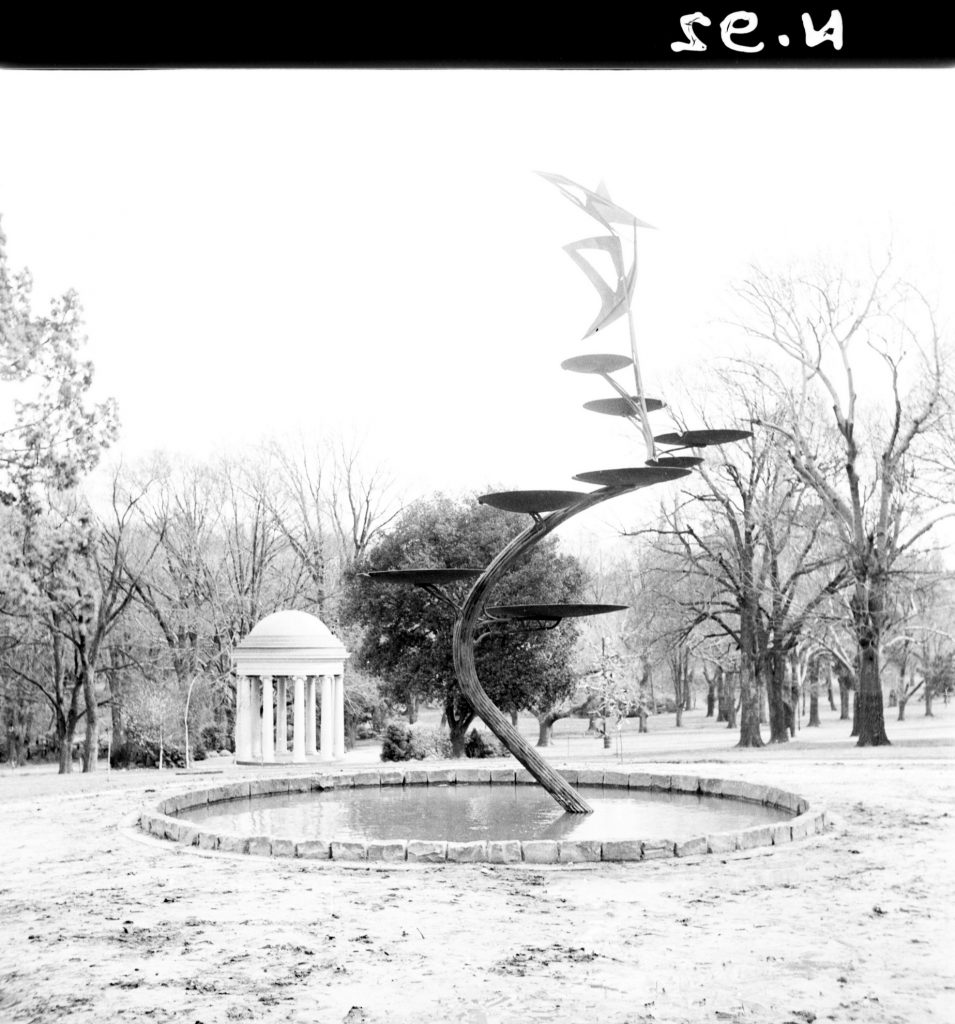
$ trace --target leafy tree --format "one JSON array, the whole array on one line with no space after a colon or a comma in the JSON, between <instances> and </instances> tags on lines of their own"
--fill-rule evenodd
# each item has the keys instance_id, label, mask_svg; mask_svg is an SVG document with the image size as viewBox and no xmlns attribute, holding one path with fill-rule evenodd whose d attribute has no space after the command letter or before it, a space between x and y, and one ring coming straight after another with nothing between
<instances>
[{"instance_id":1,"label":"leafy tree","mask_svg":"<svg viewBox=\"0 0 955 1024\"><path fill-rule=\"evenodd\" d=\"M52 706L60 749L60 771L70 771L73 734L80 716L86 715L85 771L95 766L97 753L95 670L100 645L121 612L120 578L122 519L118 534L100 526L88 507L73 491L86 473L95 466L104 448L115 438L117 428L115 402L92 403L93 366L78 355L84 343L81 305L73 290L52 301L48 315L34 314L31 305L32 280L28 272L12 273L8 266L4 235L0 230L0 380L11 416L0 423L0 503L5 509L0 525L0 606L9 643L28 643L36 656L44 642L49 645L41 656L4 662L4 669L37 689Z\"/></svg>"},{"instance_id":2,"label":"leafy tree","mask_svg":"<svg viewBox=\"0 0 955 1024\"><path fill-rule=\"evenodd\" d=\"M453 609L416 587L370 583L359 575L352 578L343 607L346 620L364 628L356 659L360 668L386 679L393 692L403 694L406 700L441 701L451 733L454 756L461 756L474 713L456 684L452 655ZM483 567L525 526L519 517L482 505L440 495L408 505L394 525L356 566L359 572L406 568ZM553 630L488 635L476 648L478 673L490 697L504 712L541 707L542 701L561 702L575 690L576 679L569 660L574 626ZM491 599L492 604L572 601L579 598L584 573L576 558L560 553L554 540L538 545L503 581ZM467 585L460 584L446 588L453 601L463 601Z\"/></svg>"},{"instance_id":3,"label":"leafy tree","mask_svg":"<svg viewBox=\"0 0 955 1024\"><path fill-rule=\"evenodd\" d=\"M11 409L13 415L0 423L0 503L7 506L18 504L34 510L48 488L56 492L73 488L97 462L103 449L117 437L116 405L112 400L93 404L90 397L94 366L78 356L86 339L82 332L82 309L77 294L72 290L53 300L46 316L32 311L32 279L28 271L12 272L8 264L5 235L0 227L0 378L1 410Z\"/></svg>"}]
</instances>

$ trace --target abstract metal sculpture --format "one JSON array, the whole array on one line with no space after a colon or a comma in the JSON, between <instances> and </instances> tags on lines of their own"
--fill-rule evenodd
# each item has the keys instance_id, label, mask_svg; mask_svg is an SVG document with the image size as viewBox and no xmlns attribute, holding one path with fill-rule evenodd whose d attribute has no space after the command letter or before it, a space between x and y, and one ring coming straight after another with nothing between
<instances>
[{"instance_id":1,"label":"abstract metal sculpture","mask_svg":"<svg viewBox=\"0 0 955 1024\"><path fill-rule=\"evenodd\" d=\"M592 282L601 299L601 309L585 334L586 339L625 314L629 328L631 355L585 354L563 361L562 368L574 372L600 375L616 391L618 397L587 402L584 407L594 412L627 417L641 434L647 450L645 465L580 473L573 479L599 487L591 492L531 490L500 492L480 496L478 502L503 510L531 515L532 523L504 547L485 569L410 569L367 573L375 581L417 585L454 608L453 660L459 685L471 707L502 743L567 812L588 813L592 810L573 787L520 735L485 692L476 672L475 648L490 631L505 623L521 628L554 628L563 618L619 611L626 606L536 604L486 607L491 590L517 560L568 519L603 502L642 488L687 476L703 459L694 455L670 456L657 454L656 442L677 446L673 451L727 443L750 435L742 430L702 430L653 436L648 414L663 407L659 400L645 397L637 350L632 305L637 276L637 229L652 227L613 203L603 185L593 192L559 175L541 174L576 205L599 222L609 233L568 244L564 249ZM616 278L610 285L583 254L590 249L610 255ZM472 588L460 607L439 585L460 579L475 579ZM632 365L636 394L632 394L609 375ZM629 265L625 257L622 230L632 233Z\"/></svg>"}]
</instances>

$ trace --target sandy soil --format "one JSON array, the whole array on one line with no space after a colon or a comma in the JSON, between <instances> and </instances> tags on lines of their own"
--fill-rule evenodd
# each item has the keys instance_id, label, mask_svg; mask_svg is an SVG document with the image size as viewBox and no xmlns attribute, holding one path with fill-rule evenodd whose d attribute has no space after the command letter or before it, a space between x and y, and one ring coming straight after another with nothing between
<instances>
[{"instance_id":1,"label":"sandy soil","mask_svg":"<svg viewBox=\"0 0 955 1024\"><path fill-rule=\"evenodd\" d=\"M473 865L374 868L239 857L190 850L142 836L128 824L145 799L241 773L223 759L204 761L201 770L223 775L129 772L58 777L50 767L0 771L0 1022L111 1021L200 1022L461 1022L473 1024L516 1022L737 1022L745 1024L827 1021L908 1024L955 1021L951 879L955 833L955 708L953 704L926 721L914 707L909 722L890 726L893 747L860 752L833 718L788 746L755 752L733 751L728 733L695 717L680 732L656 719L649 737L627 737L623 758L636 765L695 762L694 771L783 786L830 810L838 825L832 832L790 846L685 860L556 868ZM551 750L555 762L609 766L621 757L590 739L565 738ZM376 747L350 752L350 763L374 763Z\"/></svg>"}]
</instances>

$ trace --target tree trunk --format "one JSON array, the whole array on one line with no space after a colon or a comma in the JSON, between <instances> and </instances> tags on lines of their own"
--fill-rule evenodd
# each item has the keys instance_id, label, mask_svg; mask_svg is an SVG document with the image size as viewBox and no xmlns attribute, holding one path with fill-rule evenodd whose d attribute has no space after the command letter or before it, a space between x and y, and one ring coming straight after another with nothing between
<instances>
[{"instance_id":1,"label":"tree trunk","mask_svg":"<svg viewBox=\"0 0 955 1024\"><path fill-rule=\"evenodd\" d=\"M850 690L845 679L840 677L839 682L840 706L840 721L848 720L850 716Z\"/></svg>"},{"instance_id":2,"label":"tree trunk","mask_svg":"<svg viewBox=\"0 0 955 1024\"><path fill-rule=\"evenodd\" d=\"M519 723L519 712L513 709L510 713L510 717L512 726L516 729Z\"/></svg>"},{"instance_id":3,"label":"tree trunk","mask_svg":"<svg viewBox=\"0 0 955 1024\"><path fill-rule=\"evenodd\" d=\"M746 673L742 673L740 688L740 740L738 745L742 747L762 747L764 743L760 731L760 725L757 695L751 691L755 689L755 684L745 680Z\"/></svg>"},{"instance_id":4,"label":"tree trunk","mask_svg":"<svg viewBox=\"0 0 955 1024\"><path fill-rule=\"evenodd\" d=\"M880 670L881 639L885 620L883 587L885 578L876 572L863 579L857 579L855 593L852 600L854 630L858 645L855 718L853 735L858 735L858 747L890 745L885 731L883 699Z\"/></svg>"},{"instance_id":5,"label":"tree trunk","mask_svg":"<svg viewBox=\"0 0 955 1024\"><path fill-rule=\"evenodd\" d=\"M114 768L127 767L129 763L129 749L123 703L123 691L119 673L115 668L111 666L106 673L110 696L110 711L111 729L110 752L110 766ZM115 656L111 650L110 656L111 662Z\"/></svg>"},{"instance_id":6,"label":"tree trunk","mask_svg":"<svg viewBox=\"0 0 955 1024\"><path fill-rule=\"evenodd\" d=\"M539 734L537 744L538 747L548 747L552 745L552 735L554 720L548 715L538 716Z\"/></svg>"},{"instance_id":7,"label":"tree trunk","mask_svg":"<svg viewBox=\"0 0 955 1024\"><path fill-rule=\"evenodd\" d=\"M897 701L898 712L897 721L901 722L905 720L905 714L907 699L903 695L903 698Z\"/></svg>"},{"instance_id":8,"label":"tree trunk","mask_svg":"<svg viewBox=\"0 0 955 1024\"><path fill-rule=\"evenodd\" d=\"M715 676L712 680L707 676L707 693L706 712L705 717L710 718L714 717L716 705L716 683Z\"/></svg>"},{"instance_id":9,"label":"tree trunk","mask_svg":"<svg viewBox=\"0 0 955 1024\"><path fill-rule=\"evenodd\" d=\"M85 731L82 772L93 772L97 768L98 752L98 712L95 695L94 669L87 663L83 663L82 667L83 679L83 691L85 706Z\"/></svg>"},{"instance_id":10,"label":"tree trunk","mask_svg":"<svg viewBox=\"0 0 955 1024\"><path fill-rule=\"evenodd\" d=\"M725 674L724 689L724 700L727 729L736 730L738 723L738 706L736 688L734 681L735 675L739 673L729 672Z\"/></svg>"},{"instance_id":11,"label":"tree trunk","mask_svg":"<svg viewBox=\"0 0 955 1024\"><path fill-rule=\"evenodd\" d=\"M729 705L733 699L731 692L731 683L729 674L725 672L722 666L718 666L716 674L717 713L716 718L717 723L729 721Z\"/></svg>"},{"instance_id":12,"label":"tree trunk","mask_svg":"<svg viewBox=\"0 0 955 1024\"><path fill-rule=\"evenodd\" d=\"M459 723L456 727L452 727L450 734L452 749L452 757L456 759L465 757L465 748L467 736L467 727L462 728Z\"/></svg>"},{"instance_id":13,"label":"tree trunk","mask_svg":"<svg viewBox=\"0 0 955 1024\"><path fill-rule=\"evenodd\" d=\"M819 668L818 663L814 661L810 666L809 689L809 714L808 727L820 727L819 708ZM830 683L829 691L830 701L831 704L832 692Z\"/></svg>"},{"instance_id":14,"label":"tree trunk","mask_svg":"<svg viewBox=\"0 0 955 1024\"><path fill-rule=\"evenodd\" d=\"M789 729L791 738L795 738L798 731L801 726L801 717L806 713L807 688L805 684L806 665L794 648L789 659L789 666L791 674L790 681Z\"/></svg>"},{"instance_id":15,"label":"tree trunk","mask_svg":"<svg viewBox=\"0 0 955 1024\"><path fill-rule=\"evenodd\" d=\"M934 717L932 706L932 702L934 694L933 683L930 678L926 678L924 683L925 695L925 717Z\"/></svg>"},{"instance_id":16,"label":"tree trunk","mask_svg":"<svg viewBox=\"0 0 955 1024\"><path fill-rule=\"evenodd\" d=\"M761 688L766 692L769 715L770 735L769 743L783 743L788 741L789 737L785 689L787 685L785 669L786 655L775 648L767 652L763 665L769 670L765 672L765 686Z\"/></svg>"},{"instance_id":17,"label":"tree trunk","mask_svg":"<svg viewBox=\"0 0 955 1024\"><path fill-rule=\"evenodd\" d=\"M407 721L412 725L417 723L419 715L419 703L417 695L411 695L408 700L406 705L407 711Z\"/></svg>"},{"instance_id":18,"label":"tree trunk","mask_svg":"<svg viewBox=\"0 0 955 1024\"><path fill-rule=\"evenodd\" d=\"M648 728L647 724L648 716L645 708L641 708L638 712L639 724L639 733L648 733Z\"/></svg>"},{"instance_id":19,"label":"tree trunk","mask_svg":"<svg viewBox=\"0 0 955 1024\"><path fill-rule=\"evenodd\" d=\"M72 772L72 751L74 739L74 729L64 730L58 725L57 732L58 754L58 774L67 774Z\"/></svg>"},{"instance_id":20,"label":"tree trunk","mask_svg":"<svg viewBox=\"0 0 955 1024\"><path fill-rule=\"evenodd\" d=\"M758 748L764 745L760 730L760 697L756 674L756 667L753 652L753 643L755 631L747 621L748 615L744 613L741 617L740 682L740 737L738 746L746 748Z\"/></svg>"},{"instance_id":21,"label":"tree trunk","mask_svg":"<svg viewBox=\"0 0 955 1024\"><path fill-rule=\"evenodd\" d=\"M889 745L890 742L885 731L883 702L878 657L879 646L877 635L872 637L872 641L860 651L860 666L856 704L858 709L858 746L870 746Z\"/></svg>"},{"instance_id":22,"label":"tree trunk","mask_svg":"<svg viewBox=\"0 0 955 1024\"><path fill-rule=\"evenodd\" d=\"M467 733L475 718L473 709L462 703L460 708L455 706L453 695L448 695L445 704L444 714L449 730L452 749L452 758L465 758L465 749L467 737Z\"/></svg>"},{"instance_id":23,"label":"tree trunk","mask_svg":"<svg viewBox=\"0 0 955 1024\"><path fill-rule=\"evenodd\" d=\"M185 769L189 769L191 765L190 740L189 731L189 712L192 693L196 677L193 673L188 686L183 717L184 731L184 747Z\"/></svg>"}]
</instances>

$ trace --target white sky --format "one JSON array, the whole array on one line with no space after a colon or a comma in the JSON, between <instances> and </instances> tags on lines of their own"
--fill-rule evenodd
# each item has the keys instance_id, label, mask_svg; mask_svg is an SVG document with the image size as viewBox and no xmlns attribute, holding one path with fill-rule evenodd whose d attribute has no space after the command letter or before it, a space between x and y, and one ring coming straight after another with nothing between
<instances>
[{"instance_id":1,"label":"white sky","mask_svg":"<svg viewBox=\"0 0 955 1024\"><path fill-rule=\"evenodd\" d=\"M592 188L603 178L616 202L662 230L643 233L636 311L648 395L666 397L665 385L714 352L712 320L721 314L728 286L753 261L768 265L813 254L876 251L887 236L927 290L949 301L955 272L952 118L955 72L944 68L841 71L414 71L262 70L69 72L0 70L0 208L12 266L32 269L37 309L69 286L82 295L99 394L117 397L124 429L119 448L130 459L156 448L201 453L253 444L272 432L352 430L365 435L368 455L386 462L409 494L488 487L572 487L575 472L643 462L638 439L616 420L581 410L583 401L610 395L601 382L560 370L560 360L585 351L628 351L625 320L595 340L579 341L600 306L596 294L560 246L601 230L532 171L557 172ZM648 498L634 494L603 518L616 521Z\"/></svg>"}]
</instances>

